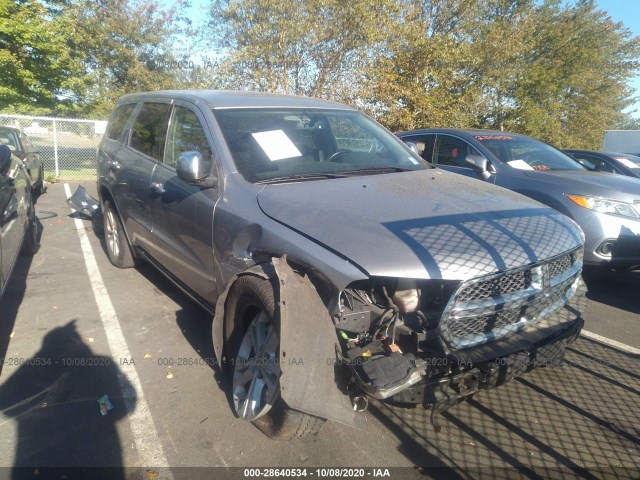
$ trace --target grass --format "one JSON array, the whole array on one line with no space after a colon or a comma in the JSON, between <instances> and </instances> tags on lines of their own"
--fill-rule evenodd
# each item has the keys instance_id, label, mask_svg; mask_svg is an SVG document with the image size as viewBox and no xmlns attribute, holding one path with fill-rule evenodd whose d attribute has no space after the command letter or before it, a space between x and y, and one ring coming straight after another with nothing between
<instances>
[{"instance_id":1,"label":"grass","mask_svg":"<svg viewBox=\"0 0 640 480\"><path fill-rule=\"evenodd\" d=\"M97 179L97 175L96 168L95 167L91 168L69 169L59 169L59 175L57 178L58 181L81 180L91 180L95 181ZM45 177L49 182L49 178L56 179L54 171L47 170L45 173Z\"/></svg>"}]
</instances>

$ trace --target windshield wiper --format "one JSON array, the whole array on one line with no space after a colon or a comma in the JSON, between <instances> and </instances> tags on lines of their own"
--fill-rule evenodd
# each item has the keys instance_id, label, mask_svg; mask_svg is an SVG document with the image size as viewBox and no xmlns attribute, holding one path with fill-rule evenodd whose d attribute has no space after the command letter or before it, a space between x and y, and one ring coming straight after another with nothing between
<instances>
[{"instance_id":1,"label":"windshield wiper","mask_svg":"<svg viewBox=\"0 0 640 480\"><path fill-rule=\"evenodd\" d=\"M340 173L345 176L356 175L361 175L376 174L385 173L402 172L415 171L415 169L411 169L402 167L388 166L378 166L374 167L369 167L358 169L348 170Z\"/></svg>"},{"instance_id":2,"label":"windshield wiper","mask_svg":"<svg viewBox=\"0 0 640 480\"><path fill-rule=\"evenodd\" d=\"M285 176L266 179L255 182L255 183L260 184L283 183L294 181L303 181L310 180L325 179L344 178L346 175L334 173L310 173L308 174L302 174Z\"/></svg>"}]
</instances>

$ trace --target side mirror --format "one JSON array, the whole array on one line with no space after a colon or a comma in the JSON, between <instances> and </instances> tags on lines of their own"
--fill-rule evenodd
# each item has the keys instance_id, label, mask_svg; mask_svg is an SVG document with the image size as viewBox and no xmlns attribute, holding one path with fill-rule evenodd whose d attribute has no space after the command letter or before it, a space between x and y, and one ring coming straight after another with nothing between
<instances>
[{"instance_id":1,"label":"side mirror","mask_svg":"<svg viewBox=\"0 0 640 480\"><path fill-rule=\"evenodd\" d=\"M190 151L188 152L184 152L179 155L176 164L176 172L179 177L188 183L208 188L216 187L217 179L214 175L211 175L204 169L205 163L200 152L194 151Z\"/></svg>"},{"instance_id":2,"label":"side mirror","mask_svg":"<svg viewBox=\"0 0 640 480\"><path fill-rule=\"evenodd\" d=\"M4 145L0 145L0 176L6 176L10 169L12 162L12 156L11 151L8 146Z\"/></svg>"},{"instance_id":3,"label":"side mirror","mask_svg":"<svg viewBox=\"0 0 640 480\"><path fill-rule=\"evenodd\" d=\"M486 158L480 155L468 155L464 160L471 165L481 176L484 181L488 180L493 172L490 164Z\"/></svg>"}]
</instances>

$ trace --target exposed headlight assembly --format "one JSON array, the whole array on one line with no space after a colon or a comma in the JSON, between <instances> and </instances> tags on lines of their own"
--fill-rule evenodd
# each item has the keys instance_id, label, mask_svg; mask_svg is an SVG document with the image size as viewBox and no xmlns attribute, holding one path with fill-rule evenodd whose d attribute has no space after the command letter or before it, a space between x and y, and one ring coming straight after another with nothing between
<instances>
[{"instance_id":1,"label":"exposed headlight assembly","mask_svg":"<svg viewBox=\"0 0 640 480\"><path fill-rule=\"evenodd\" d=\"M585 196L569 194L564 195L579 206L593 210L602 213L631 218L640 218L640 209L636 203L635 207L633 204L615 200L591 196Z\"/></svg>"}]
</instances>

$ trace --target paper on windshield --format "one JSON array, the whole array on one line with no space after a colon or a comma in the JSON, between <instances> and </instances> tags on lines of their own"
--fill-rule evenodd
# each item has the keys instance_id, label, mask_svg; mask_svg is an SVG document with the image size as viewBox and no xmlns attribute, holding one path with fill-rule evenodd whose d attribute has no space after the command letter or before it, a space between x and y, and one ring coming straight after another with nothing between
<instances>
[{"instance_id":1,"label":"paper on windshield","mask_svg":"<svg viewBox=\"0 0 640 480\"><path fill-rule=\"evenodd\" d=\"M640 167L640 163L636 163L626 158L620 157L613 157L615 158L622 164L626 167L635 169Z\"/></svg>"},{"instance_id":2,"label":"paper on windshield","mask_svg":"<svg viewBox=\"0 0 640 480\"><path fill-rule=\"evenodd\" d=\"M273 130L271 131L257 132L252 134L253 137L257 142L271 161L275 161L289 158L303 156L283 130Z\"/></svg>"},{"instance_id":3,"label":"paper on windshield","mask_svg":"<svg viewBox=\"0 0 640 480\"><path fill-rule=\"evenodd\" d=\"M507 162L507 164L514 168L520 169L523 170L534 170L528 163L523 160L519 159L515 160L514 160Z\"/></svg>"}]
</instances>

